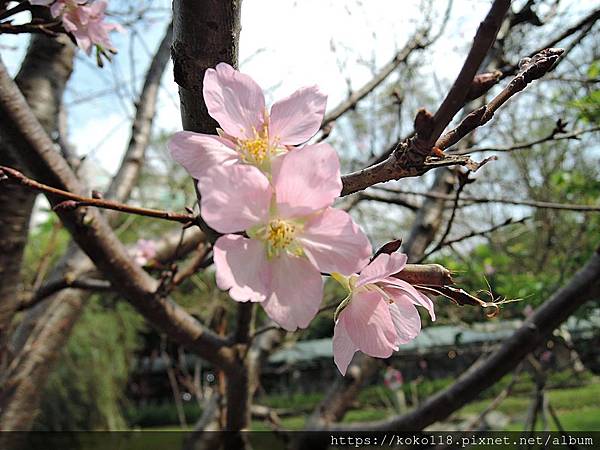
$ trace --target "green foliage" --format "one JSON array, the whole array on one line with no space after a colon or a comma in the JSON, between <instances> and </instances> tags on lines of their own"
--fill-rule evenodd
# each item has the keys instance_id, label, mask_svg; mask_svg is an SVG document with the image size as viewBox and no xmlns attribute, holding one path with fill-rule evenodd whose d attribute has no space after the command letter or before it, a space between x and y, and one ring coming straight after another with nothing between
<instances>
[{"instance_id":1,"label":"green foliage","mask_svg":"<svg viewBox=\"0 0 600 450\"><path fill-rule=\"evenodd\" d=\"M600 90L593 90L588 94L576 100L569 102L569 106L577 112L579 118L588 123L598 123L600 120ZM588 67L587 74L589 79L598 79L600 76L600 61L595 61Z\"/></svg>"},{"instance_id":2,"label":"green foliage","mask_svg":"<svg viewBox=\"0 0 600 450\"><path fill-rule=\"evenodd\" d=\"M72 335L63 351L45 389L40 412L34 429L41 430L113 430L126 428L126 423L123 417L122 410L124 399L124 391L133 359L133 355L139 344L139 333L142 329L142 319L128 304L94 296L89 301L74 329Z\"/></svg>"}]
</instances>

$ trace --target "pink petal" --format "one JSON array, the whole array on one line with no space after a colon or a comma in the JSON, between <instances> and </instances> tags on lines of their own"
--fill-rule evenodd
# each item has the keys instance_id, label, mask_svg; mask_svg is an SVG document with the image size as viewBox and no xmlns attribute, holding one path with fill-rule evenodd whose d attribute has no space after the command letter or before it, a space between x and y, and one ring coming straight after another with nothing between
<instances>
[{"instance_id":1,"label":"pink petal","mask_svg":"<svg viewBox=\"0 0 600 450\"><path fill-rule=\"evenodd\" d=\"M407 296L396 297L395 302L389 305L390 314L398 338L396 342L396 345L404 344L412 340L420 333L421 327L421 320L418 312L416 308Z\"/></svg>"},{"instance_id":2,"label":"pink petal","mask_svg":"<svg viewBox=\"0 0 600 450\"><path fill-rule=\"evenodd\" d=\"M330 145L323 143L315 145L307 145L300 149L291 150L283 157L274 174L274 183L276 194L278 211L284 218L297 217L309 214L332 205L334 201L339 195L342 188L338 155Z\"/></svg>"},{"instance_id":3,"label":"pink petal","mask_svg":"<svg viewBox=\"0 0 600 450\"><path fill-rule=\"evenodd\" d=\"M216 268L216 278L217 286L223 290L229 290L229 294L234 300L244 302L249 300L253 302L261 302L267 298L269 279L269 267L267 263L264 245L259 241L248 239L238 235L224 235L217 240L214 247L214 260Z\"/></svg>"},{"instance_id":4,"label":"pink petal","mask_svg":"<svg viewBox=\"0 0 600 450\"><path fill-rule=\"evenodd\" d=\"M370 356L382 358L388 358L396 348L397 336L388 304L378 292L360 292L354 295L350 303L341 313L339 320L343 322L346 330L353 343L364 353Z\"/></svg>"},{"instance_id":5,"label":"pink petal","mask_svg":"<svg viewBox=\"0 0 600 450\"><path fill-rule=\"evenodd\" d=\"M333 349L334 361L339 370L342 375L345 375L348 367L352 359L354 354L358 349L349 336L342 321L338 320L339 321L335 324L333 340Z\"/></svg>"},{"instance_id":6,"label":"pink petal","mask_svg":"<svg viewBox=\"0 0 600 450\"><path fill-rule=\"evenodd\" d=\"M272 195L272 190L269 181L263 173L254 166L236 164L228 167L216 166L197 182L202 195L201 200L201 215L209 226L222 233L231 233L246 230L255 225L267 223Z\"/></svg>"},{"instance_id":7,"label":"pink petal","mask_svg":"<svg viewBox=\"0 0 600 450\"><path fill-rule=\"evenodd\" d=\"M78 30L74 30L73 32L73 36L74 36L77 43L77 46L83 50L88 56L91 54L92 46L92 42L88 35L85 33L83 33Z\"/></svg>"},{"instance_id":8,"label":"pink petal","mask_svg":"<svg viewBox=\"0 0 600 450\"><path fill-rule=\"evenodd\" d=\"M327 273L338 272L348 276L356 272L366 265L372 252L371 246L368 239L359 226L354 223L351 216L344 211L333 208L328 208L321 213L313 217L306 223L303 231L297 237L307 256L319 270Z\"/></svg>"},{"instance_id":9,"label":"pink petal","mask_svg":"<svg viewBox=\"0 0 600 450\"><path fill-rule=\"evenodd\" d=\"M193 132L184 131L175 133L168 142L168 147L172 155L173 159L183 166L193 178L198 179L206 175L207 171L215 165L227 165L239 161L238 153L227 145L228 141L220 137L195 133Z\"/></svg>"},{"instance_id":10,"label":"pink petal","mask_svg":"<svg viewBox=\"0 0 600 450\"><path fill-rule=\"evenodd\" d=\"M254 136L254 130L261 131L263 126L265 110L265 102L262 90L258 84L249 76L241 73L226 63L219 63L215 69L208 69L204 76L203 95L209 113L220 125L227 134L239 138L249 138Z\"/></svg>"},{"instance_id":11,"label":"pink petal","mask_svg":"<svg viewBox=\"0 0 600 450\"><path fill-rule=\"evenodd\" d=\"M360 276L356 285L357 287L383 280L383 279L402 270L406 264L407 260L407 255L398 252L391 254L380 254L366 267L361 271Z\"/></svg>"},{"instance_id":12,"label":"pink petal","mask_svg":"<svg viewBox=\"0 0 600 450\"><path fill-rule=\"evenodd\" d=\"M412 285L405 281L394 277L390 277L380 284L380 286L393 297L402 296L407 296L413 304L423 307L427 309L433 321L437 320L436 319L434 308L434 304L429 297L415 289Z\"/></svg>"},{"instance_id":13,"label":"pink petal","mask_svg":"<svg viewBox=\"0 0 600 450\"><path fill-rule=\"evenodd\" d=\"M322 122L325 111L327 100L327 96L319 90L318 86L312 86L299 89L288 97L275 103L271 108L269 132L272 139L284 145L297 145L305 142L317 133Z\"/></svg>"},{"instance_id":14,"label":"pink petal","mask_svg":"<svg viewBox=\"0 0 600 450\"><path fill-rule=\"evenodd\" d=\"M271 286L271 295L263 304L264 309L271 319L288 331L293 331L299 328L306 328L317 313L323 297L323 282L320 273L306 258L282 254L278 257L270 261L272 273Z\"/></svg>"}]
</instances>

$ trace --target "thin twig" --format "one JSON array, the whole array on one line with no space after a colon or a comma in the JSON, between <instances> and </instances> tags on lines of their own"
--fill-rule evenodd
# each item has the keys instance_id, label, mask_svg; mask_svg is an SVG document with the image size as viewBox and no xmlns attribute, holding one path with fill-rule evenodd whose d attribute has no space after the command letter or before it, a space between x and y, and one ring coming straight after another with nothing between
<instances>
[{"instance_id":1,"label":"thin twig","mask_svg":"<svg viewBox=\"0 0 600 450\"><path fill-rule=\"evenodd\" d=\"M427 258L427 257L441 249L445 245L445 241L451 230L458 209L459 201L460 196L466 185L471 181L473 181L469 179L469 172L463 173L458 172L458 186L455 193L454 197L454 201L450 217L447 223L445 230L440 239L433 249L423 255L417 262L421 262Z\"/></svg>"},{"instance_id":2,"label":"thin twig","mask_svg":"<svg viewBox=\"0 0 600 450\"><path fill-rule=\"evenodd\" d=\"M553 202L529 200L519 200L500 198L477 197L471 196L462 196L461 202L470 204L485 203L498 203L516 205L527 206L542 209L564 210L580 212L600 212L600 206L572 204L557 203ZM433 199L446 200L450 201L454 199L454 196L450 195L432 192L423 192L403 190L396 190L380 187L376 187L375 189L394 194L415 195ZM462 203L461 207L468 206Z\"/></svg>"},{"instance_id":3,"label":"thin twig","mask_svg":"<svg viewBox=\"0 0 600 450\"><path fill-rule=\"evenodd\" d=\"M0 179L6 178L30 189L67 199L65 201L58 204L53 209L73 209L84 206L89 206L144 216L173 221L189 225L196 223L198 217L193 214L186 214L133 206L110 200L82 196L43 184L29 178L20 172L12 168L0 166Z\"/></svg>"},{"instance_id":4,"label":"thin twig","mask_svg":"<svg viewBox=\"0 0 600 450\"><path fill-rule=\"evenodd\" d=\"M504 152L510 152L529 148L546 142L577 139L584 134L600 131L600 126L574 131L570 133L562 134L556 132L556 128L547 136L534 140L528 142L518 143L511 146L503 147L487 147L469 148L452 153L460 155L469 154L479 152L493 152L497 153Z\"/></svg>"},{"instance_id":5,"label":"thin twig","mask_svg":"<svg viewBox=\"0 0 600 450\"><path fill-rule=\"evenodd\" d=\"M17 311L22 311L33 307L57 292L64 289L78 289L92 291L99 291L103 292L112 290L112 286L108 281L95 279L90 279L84 278L71 280L68 276L66 276L58 280L44 284L41 288L37 290L33 296L27 297L22 299L17 307Z\"/></svg>"},{"instance_id":6,"label":"thin twig","mask_svg":"<svg viewBox=\"0 0 600 450\"><path fill-rule=\"evenodd\" d=\"M22 0L21 2L12 8L6 10L1 13L0 14L0 20L3 20L16 14L24 11L29 10L30 6L29 2L26 0Z\"/></svg>"},{"instance_id":7,"label":"thin twig","mask_svg":"<svg viewBox=\"0 0 600 450\"><path fill-rule=\"evenodd\" d=\"M487 235L491 233L509 225L512 225L524 223L531 218L530 217L526 217L516 221L510 218L499 224L495 225L483 230L477 231L473 231L467 234L451 240L445 241L440 243L441 245L437 246L429 252L422 257L419 261L420 262L426 259L436 252L440 250L445 247L451 246L457 243L474 237L483 236Z\"/></svg>"}]
</instances>

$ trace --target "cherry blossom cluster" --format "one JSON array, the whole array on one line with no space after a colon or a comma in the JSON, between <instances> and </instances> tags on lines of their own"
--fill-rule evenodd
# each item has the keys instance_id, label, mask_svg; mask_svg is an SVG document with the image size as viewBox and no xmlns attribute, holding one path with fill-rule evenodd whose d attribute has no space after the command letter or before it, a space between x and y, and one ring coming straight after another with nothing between
<instances>
[{"instance_id":1,"label":"cherry blossom cluster","mask_svg":"<svg viewBox=\"0 0 600 450\"><path fill-rule=\"evenodd\" d=\"M302 88L266 109L263 91L251 77L223 63L205 72L203 95L209 113L219 124L218 135L206 135L187 131L175 133L168 144L173 157L196 179L200 197L201 216L208 225L221 234L213 246L217 285L237 302L259 302L269 317L288 332L307 327L319 310L323 296L323 275L330 275L347 290L347 297L340 304L335 314L334 359L341 373L345 373L354 353L358 350L375 357L387 358L402 344L416 337L420 330L421 322L415 305L425 306L434 320L433 302L409 284L392 276L404 268L407 257L400 253L380 255L370 262L372 251L368 238L348 213L332 206L342 189L339 158L335 150L327 143L307 144L320 128L326 105L326 96L315 86Z\"/></svg>"},{"instance_id":2,"label":"cherry blossom cluster","mask_svg":"<svg viewBox=\"0 0 600 450\"><path fill-rule=\"evenodd\" d=\"M107 52L114 53L116 52L109 38L109 32L122 30L121 26L117 24L105 22L105 12L107 5L107 0L29 0L30 4L49 7L51 15L55 18L60 18L65 30L73 35L78 46L89 55L94 47L103 55L108 56Z\"/></svg>"}]
</instances>

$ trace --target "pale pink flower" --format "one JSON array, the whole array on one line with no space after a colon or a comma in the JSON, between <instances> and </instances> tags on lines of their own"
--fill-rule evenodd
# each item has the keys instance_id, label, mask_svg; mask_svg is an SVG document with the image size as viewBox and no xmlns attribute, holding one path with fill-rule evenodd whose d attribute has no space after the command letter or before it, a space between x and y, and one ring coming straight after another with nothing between
<instances>
[{"instance_id":1,"label":"pale pink flower","mask_svg":"<svg viewBox=\"0 0 600 450\"><path fill-rule=\"evenodd\" d=\"M112 23L107 23L104 21L107 4L106 0L97 0L89 2L85 0L29 0L32 5L37 5L50 6L50 11L53 17L61 17L64 28L73 35L79 47L89 55L94 46L98 46L102 50L106 50L111 52L115 52L109 37L109 32L122 30L120 25Z\"/></svg>"},{"instance_id":2,"label":"pale pink flower","mask_svg":"<svg viewBox=\"0 0 600 450\"><path fill-rule=\"evenodd\" d=\"M218 287L228 291L233 300L260 302L269 316L282 327L290 331L307 326L317 312L322 299L323 284L321 272L353 273L365 264L371 253L371 247L367 238L346 212L329 207L341 191L338 156L328 144L306 146L287 154L274 172L272 182L255 166L239 164L227 167L215 166L208 177L199 180L204 189L201 201L201 215L208 224L221 233L245 232L247 236L227 234L216 241L214 248L214 257L217 273L216 278Z\"/></svg>"},{"instance_id":3,"label":"pale pink flower","mask_svg":"<svg viewBox=\"0 0 600 450\"><path fill-rule=\"evenodd\" d=\"M354 354L358 350L372 357L387 358L402 345L413 339L420 333L421 325L420 317L415 305L424 306L428 311L434 321L435 319L434 305L431 300L408 283L392 276L402 270L406 264L407 256L401 253L379 255L358 274L347 277L332 272L333 277L348 289L349 295L339 306L336 315L333 343L334 360L341 373L345 374Z\"/></svg>"},{"instance_id":4,"label":"pale pink flower","mask_svg":"<svg viewBox=\"0 0 600 450\"><path fill-rule=\"evenodd\" d=\"M304 143L318 131L324 115L327 97L315 86L301 88L288 97L273 104L268 114L262 89L251 77L236 70L226 63L220 63L213 69L208 69L205 74L203 86L203 95L209 114L220 124L219 136L202 134L186 131L176 133L171 139L168 144L174 159L178 162L196 179L202 178L209 169L216 165L243 163L256 166L265 172L270 173L273 159L285 153L294 146Z\"/></svg>"},{"instance_id":5,"label":"pale pink flower","mask_svg":"<svg viewBox=\"0 0 600 450\"><path fill-rule=\"evenodd\" d=\"M132 250L131 254L138 265L143 266L147 265L156 255L157 251L156 243L153 240L139 239Z\"/></svg>"},{"instance_id":6,"label":"pale pink flower","mask_svg":"<svg viewBox=\"0 0 600 450\"><path fill-rule=\"evenodd\" d=\"M387 367L384 374L384 383L387 388L391 390L397 390L402 386L404 382L402 372L398 370L391 367Z\"/></svg>"}]
</instances>

